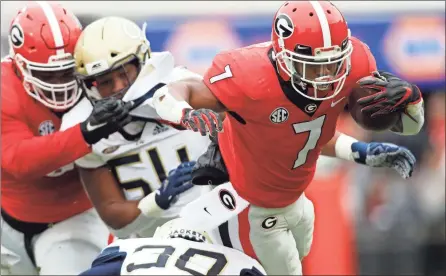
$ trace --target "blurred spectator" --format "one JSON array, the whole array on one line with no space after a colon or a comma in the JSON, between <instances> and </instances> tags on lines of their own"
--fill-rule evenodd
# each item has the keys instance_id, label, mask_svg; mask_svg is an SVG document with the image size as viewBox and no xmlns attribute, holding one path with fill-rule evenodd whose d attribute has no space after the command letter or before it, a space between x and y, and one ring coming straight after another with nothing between
<instances>
[{"instance_id":1,"label":"blurred spectator","mask_svg":"<svg viewBox=\"0 0 446 276\"><path fill-rule=\"evenodd\" d=\"M357 231L357 244L359 255L359 274L414 274L445 275L444 265L445 227L445 142L444 138L445 124L445 101L444 94L434 94L426 100L426 125L418 135L409 137L396 135L390 132L374 133L370 135L370 140L385 141L405 146L411 150L418 160L418 164L411 179L403 180L391 170L380 170L361 167L356 170L351 184L355 190L355 208Z\"/></svg>"}]
</instances>

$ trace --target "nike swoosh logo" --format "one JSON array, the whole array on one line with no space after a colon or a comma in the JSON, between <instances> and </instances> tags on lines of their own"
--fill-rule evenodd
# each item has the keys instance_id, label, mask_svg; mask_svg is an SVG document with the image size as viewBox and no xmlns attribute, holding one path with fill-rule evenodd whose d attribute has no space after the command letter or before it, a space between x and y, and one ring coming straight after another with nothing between
<instances>
[{"instance_id":1,"label":"nike swoosh logo","mask_svg":"<svg viewBox=\"0 0 446 276\"><path fill-rule=\"evenodd\" d=\"M207 209L207 207L205 207L203 208L205 212L206 212L210 215L211 215Z\"/></svg>"},{"instance_id":2,"label":"nike swoosh logo","mask_svg":"<svg viewBox=\"0 0 446 276\"><path fill-rule=\"evenodd\" d=\"M345 98L346 97L342 97L342 98L334 102L332 100L331 105L331 107L334 107L335 106Z\"/></svg>"},{"instance_id":3,"label":"nike swoosh logo","mask_svg":"<svg viewBox=\"0 0 446 276\"><path fill-rule=\"evenodd\" d=\"M88 131L94 131L94 130L99 128L107 124L105 123L103 123L99 125L93 126L92 127L91 122L88 122L87 126L86 127Z\"/></svg>"}]
</instances>

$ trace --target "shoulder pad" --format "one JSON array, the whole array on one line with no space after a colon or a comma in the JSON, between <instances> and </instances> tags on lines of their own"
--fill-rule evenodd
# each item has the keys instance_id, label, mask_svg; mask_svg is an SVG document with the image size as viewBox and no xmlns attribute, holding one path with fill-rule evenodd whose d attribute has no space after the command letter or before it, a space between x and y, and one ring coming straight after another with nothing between
<instances>
[{"instance_id":1,"label":"shoulder pad","mask_svg":"<svg viewBox=\"0 0 446 276\"><path fill-rule=\"evenodd\" d=\"M174 60L173 55L169 52L161 52L157 53L152 53L152 56L143 67L152 67L152 69L146 68L141 70L147 70L147 73L139 77L126 93L123 98L123 101L130 101L138 98L142 96L157 84L161 82L166 83L167 79L165 78L170 75L170 74L174 68Z\"/></svg>"},{"instance_id":2,"label":"shoulder pad","mask_svg":"<svg viewBox=\"0 0 446 276\"><path fill-rule=\"evenodd\" d=\"M79 123L84 121L88 118L91 113L93 109L93 107L90 101L85 97L68 112L62 117L62 121L60 129L62 131L67 129Z\"/></svg>"},{"instance_id":3,"label":"shoulder pad","mask_svg":"<svg viewBox=\"0 0 446 276\"><path fill-rule=\"evenodd\" d=\"M377 70L376 61L368 46L363 42L356 37L352 37L351 39L353 46L353 51L351 57L351 70L350 74L347 78L348 81L355 82L365 76L372 74L370 73Z\"/></svg>"},{"instance_id":4,"label":"shoulder pad","mask_svg":"<svg viewBox=\"0 0 446 276\"><path fill-rule=\"evenodd\" d=\"M148 62L152 64L156 69L165 74L168 74L174 67L175 62L172 53L171 53L167 51L163 52L154 52Z\"/></svg>"},{"instance_id":5,"label":"shoulder pad","mask_svg":"<svg viewBox=\"0 0 446 276\"><path fill-rule=\"evenodd\" d=\"M185 67L181 66L178 66L173 69L169 77L169 82L173 82L189 78L196 78L203 79L202 75L196 73L189 70Z\"/></svg>"}]
</instances>

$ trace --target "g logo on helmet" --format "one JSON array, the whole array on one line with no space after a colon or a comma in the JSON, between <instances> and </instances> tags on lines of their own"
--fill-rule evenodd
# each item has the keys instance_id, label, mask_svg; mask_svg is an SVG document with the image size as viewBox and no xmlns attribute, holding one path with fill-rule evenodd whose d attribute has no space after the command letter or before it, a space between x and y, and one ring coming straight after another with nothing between
<instances>
[{"instance_id":1,"label":"g logo on helmet","mask_svg":"<svg viewBox=\"0 0 446 276\"><path fill-rule=\"evenodd\" d=\"M234 196L228 191L224 189L221 189L219 193L219 197L222 203L225 207L231 211L235 210L236 208L236 202Z\"/></svg>"},{"instance_id":2,"label":"g logo on helmet","mask_svg":"<svg viewBox=\"0 0 446 276\"><path fill-rule=\"evenodd\" d=\"M13 47L18 48L22 47L24 43L24 34L22 29L19 24L14 24L11 28L9 38Z\"/></svg>"},{"instance_id":3,"label":"g logo on helmet","mask_svg":"<svg viewBox=\"0 0 446 276\"><path fill-rule=\"evenodd\" d=\"M292 21L288 15L284 14L280 14L280 16L279 14L275 20L274 25L274 27L275 33L280 37L285 39L290 37L293 34L294 30L294 26Z\"/></svg>"},{"instance_id":4,"label":"g logo on helmet","mask_svg":"<svg viewBox=\"0 0 446 276\"><path fill-rule=\"evenodd\" d=\"M276 225L277 221L277 217L271 216L273 217L269 217L264 220L261 225L262 227L262 228L266 229L270 229L274 227Z\"/></svg>"}]
</instances>

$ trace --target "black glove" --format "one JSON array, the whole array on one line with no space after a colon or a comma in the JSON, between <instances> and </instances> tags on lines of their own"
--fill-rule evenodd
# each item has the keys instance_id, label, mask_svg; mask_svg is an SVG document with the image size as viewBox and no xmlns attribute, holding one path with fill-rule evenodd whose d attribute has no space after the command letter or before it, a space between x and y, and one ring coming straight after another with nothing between
<instances>
[{"instance_id":1,"label":"black glove","mask_svg":"<svg viewBox=\"0 0 446 276\"><path fill-rule=\"evenodd\" d=\"M357 82L361 87L373 89L379 91L379 92L372 95L360 98L357 102L364 107L360 110L363 112L372 113L372 118L378 115L384 115L396 112L404 112L407 105L418 101L421 97L421 93L417 86L401 79L388 72L379 71L377 72L373 72L373 76L369 76L361 79Z\"/></svg>"},{"instance_id":2,"label":"black glove","mask_svg":"<svg viewBox=\"0 0 446 276\"><path fill-rule=\"evenodd\" d=\"M131 122L132 118L129 113L134 102L128 102L126 103L119 99L113 97L109 97L95 102L94 101L93 110L88 119L80 124L82 133L85 141L91 145L96 143L102 139L119 130L127 124Z\"/></svg>"},{"instance_id":3,"label":"black glove","mask_svg":"<svg viewBox=\"0 0 446 276\"><path fill-rule=\"evenodd\" d=\"M208 131L212 137L216 137L218 132L220 132L223 128L223 124L222 120L219 115L219 114L209 109L200 109L196 110L188 108L183 110L183 116L181 120L181 124L188 129L192 130L196 132L200 132L202 136L206 136Z\"/></svg>"},{"instance_id":4,"label":"black glove","mask_svg":"<svg viewBox=\"0 0 446 276\"><path fill-rule=\"evenodd\" d=\"M197 162L194 167L192 173L192 184L197 185L219 185L225 183L229 181L229 175L220 152L217 138L211 138L212 143L209 146L206 152L198 158Z\"/></svg>"},{"instance_id":5,"label":"black glove","mask_svg":"<svg viewBox=\"0 0 446 276\"><path fill-rule=\"evenodd\" d=\"M247 269L247 268L241 270L240 275L241 276L263 276L266 274L263 274L260 270L253 266L251 269Z\"/></svg>"},{"instance_id":6,"label":"black glove","mask_svg":"<svg viewBox=\"0 0 446 276\"><path fill-rule=\"evenodd\" d=\"M169 208L174 201L178 195L188 190L194 186L190 182L192 178L191 173L193 168L195 164L195 161L181 163L176 169L170 171L167 178L163 182L160 188L156 191L155 200L156 204L161 208L165 210Z\"/></svg>"}]
</instances>

